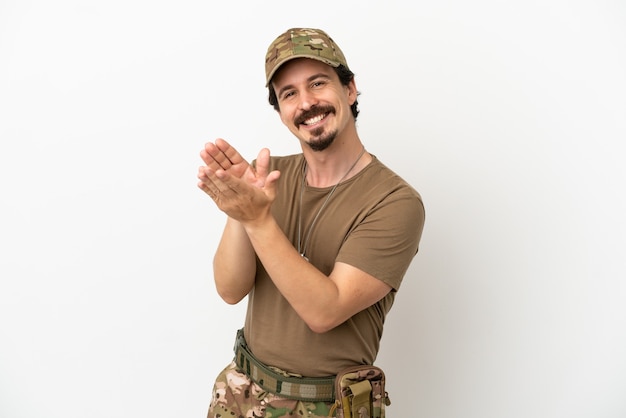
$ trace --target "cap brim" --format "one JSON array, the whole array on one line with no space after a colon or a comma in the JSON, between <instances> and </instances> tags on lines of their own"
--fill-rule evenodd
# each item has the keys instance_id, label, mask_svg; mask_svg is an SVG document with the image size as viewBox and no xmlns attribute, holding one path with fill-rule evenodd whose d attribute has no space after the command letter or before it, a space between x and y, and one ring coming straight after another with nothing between
<instances>
[{"instance_id":1,"label":"cap brim","mask_svg":"<svg viewBox=\"0 0 626 418\"><path fill-rule=\"evenodd\" d=\"M276 64L272 70L267 76L266 87L268 87L273 77L276 73L283 65L289 61L300 58L304 58L313 59L324 63L332 67L337 68L342 64L339 62L333 61L326 58L317 56L301 55L293 55L285 58L281 61Z\"/></svg>"}]
</instances>

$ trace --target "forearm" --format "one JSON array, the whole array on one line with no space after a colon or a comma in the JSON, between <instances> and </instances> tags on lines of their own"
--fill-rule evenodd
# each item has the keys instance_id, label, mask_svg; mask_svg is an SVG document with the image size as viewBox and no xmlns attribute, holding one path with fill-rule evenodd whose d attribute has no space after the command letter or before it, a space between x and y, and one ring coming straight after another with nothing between
<instances>
[{"instance_id":1,"label":"forearm","mask_svg":"<svg viewBox=\"0 0 626 418\"><path fill-rule=\"evenodd\" d=\"M389 285L364 271L345 263L337 262L328 276L300 256L277 223L271 212L271 208L276 196L276 183L281 175L279 171L269 171L269 150L263 149L257 159L257 172L250 174L250 178L244 179L232 175L228 170L207 168L200 172L201 187L229 217L214 260L215 283L219 294L228 303L237 303L247 295L254 286L256 273L256 255L260 259L271 280L301 318L315 332L326 332L384 297L392 289Z\"/></svg>"},{"instance_id":2,"label":"forearm","mask_svg":"<svg viewBox=\"0 0 626 418\"><path fill-rule=\"evenodd\" d=\"M254 249L251 244L246 232L240 223L229 217L227 221L219 244L213 260L213 267L215 284L218 293L223 300L230 304L235 304L244 298L250 291L254 285L256 270L256 261Z\"/></svg>"},{"instance_id":3,"label":"forearm","mask_svg":"<svg viewBox=\"0 0 626 418\"><path fill-rule=\"evenodd\" d=\"M299 255L296 250L272 217L258 225L247 225L246 229L252 245L270 277L280 292L311 329L317 332L322 332L332 328L347 319L348 315L343 318L339 304L340 292L335 282Z\"/></svg>"}]
</instances>

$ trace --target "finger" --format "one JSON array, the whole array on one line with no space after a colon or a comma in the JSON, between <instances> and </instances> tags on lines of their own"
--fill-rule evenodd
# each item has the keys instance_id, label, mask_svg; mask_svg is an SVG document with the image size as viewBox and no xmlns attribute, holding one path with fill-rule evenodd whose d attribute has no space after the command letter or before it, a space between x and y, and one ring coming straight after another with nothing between
<instances>
[{"instance_id":1,"label":"finger","mask_svg":"<svg viewBox=\"0 0 626 418\"><path fill-rule=\"evenodd\" d=\"M200 181L197 186L201 189L213 199L220 195L221 191L220 186L224 184L216 177L214 172L206 167L200 167L197 176Z\"/></svg>"},{"instance_id":2,"label":"finger","mask_svg":"<svg viewBox=\"0 0 626 418\"><path fill-rule=\"evenodd\" d=\"M208 183L204 181L199 181L197 185L201 190L211 198L215 200L218 194L214 188Z\"/></svg>"},{"instance_id":3,"label":"finger","mask_svg":"<svg viewBox=\"0 0 626 418\"><path fill-rule=\"evenodd\" d=\"M201 190L205 192L205 194L206 194L213 199L215 198L215 194L213 192L204 182L200 181L197 185Z\"/></svg>"},{"instance_id":4,"label":"finger","mask_svg":"<svg viewBox=\"0 0 626 418\"><path fill-rule=\"evenodd\" d=\"M211 167L215 169L220 168L218 163L215 160L209 151L211 148L215 147L214 144L208 143L204 145L204 148L199 153L201 158L208 167Z\"/></svg>"},{"instance_id":5,"label":"finger","mask_svg":"<svg viewBox=\"0 0 626 418\"><path fill-rule=\"evenodd\" d=\"M201 158L207 165L209 167L215 170L219 168L226 169L230 168L233 164L220 148L215 144L210 142L205 145L204 149L200 153Z\"/></svg>"},{"instance_id":6,"label":"finger","mask_svg":"<svg viewBox=\"0 0 626 418\"><path fill-rule=\"evenodd\" d=\"M229 161L231 165L236 165L241 163L245 161L244 159L236 149L225 140L221 138L217 138L215 142L216 149L219 149L223 156Z\"/></svg>"},{"instance_id":7,"label":"finger","mask_svg":"<svg viewBox=\"0 0 626 418\"><path fill-rule=\"evenodd\" d=\"M267 176L269 172L270 152L268 148L264 148L260 150L260 151L257 157L256 164L256 170L258 177L263 179Z\"/></svg>"},{"instance_id":8,"label":"finger","mask_svg":"<svg viewBox=\"0 0 626 418\"><path fill-rule=\"evenodd\" d=\"M265 189L268 196L269 197L273 200L275 198L276 194L276 185L281 173L277 170L276 170L269 173L266 179L266 182L264 188Z\"/></svg>"},{"instance_id":9,"label":"finger","mask_svg":"<svg viewBox=\"0 0 626 418\"><path fill-rule=\"evenodd\" d=\"M198 172L197 176L201 181L206 182L210 181L208 172L209 173L212 173L212 171L207 167L202 166L198 168Z\"/></svg>"}]
</instances>

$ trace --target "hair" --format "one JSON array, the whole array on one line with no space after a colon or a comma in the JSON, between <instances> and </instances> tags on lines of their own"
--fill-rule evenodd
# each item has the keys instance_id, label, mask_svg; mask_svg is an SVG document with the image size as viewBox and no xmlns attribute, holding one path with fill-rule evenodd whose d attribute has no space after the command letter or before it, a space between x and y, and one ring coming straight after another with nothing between
<instances>
[{"instance_id":1,"label":"hair","mask_svg":"<svg viewBox=\"0 0 626 418\"><path fill-rule=\"evenodd\" d=\"M349 69L341 64L337 67L333 67L342 85L347 87L354 78L355 74ZM269 103L273 106L276 111L280 111L279 105L275 90L272 85L270 79L270 83L268 85L268 92L269 90L268 99ZM358 100L355 100L351 106L351 110L354 118L356 120L358 116L359 112L358 107ZM357 97L361 93L357 92Z\"/></svg>"}]
</instances>

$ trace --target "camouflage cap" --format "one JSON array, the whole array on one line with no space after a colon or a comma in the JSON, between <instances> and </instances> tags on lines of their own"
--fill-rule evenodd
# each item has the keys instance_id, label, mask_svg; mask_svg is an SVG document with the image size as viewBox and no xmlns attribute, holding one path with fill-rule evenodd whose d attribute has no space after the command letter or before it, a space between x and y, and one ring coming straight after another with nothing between
<instances>
[{"instance_id":1,"label":"camouflage cap","mask_svg":"<svg viewBox=\"0 0 626 418\"><path fill-rule=\"evenodd\" d=\"M292 59L303 57L315 59L325 63L333 67L338 67L340 64L348 67L344 54L331 38L323 30L308 28L293 28L288 30L275 39L269 47L267 51L265 62L266 82L266 86L268 86L275 72L286 62Z\"/></svg>"}]
</instances>

